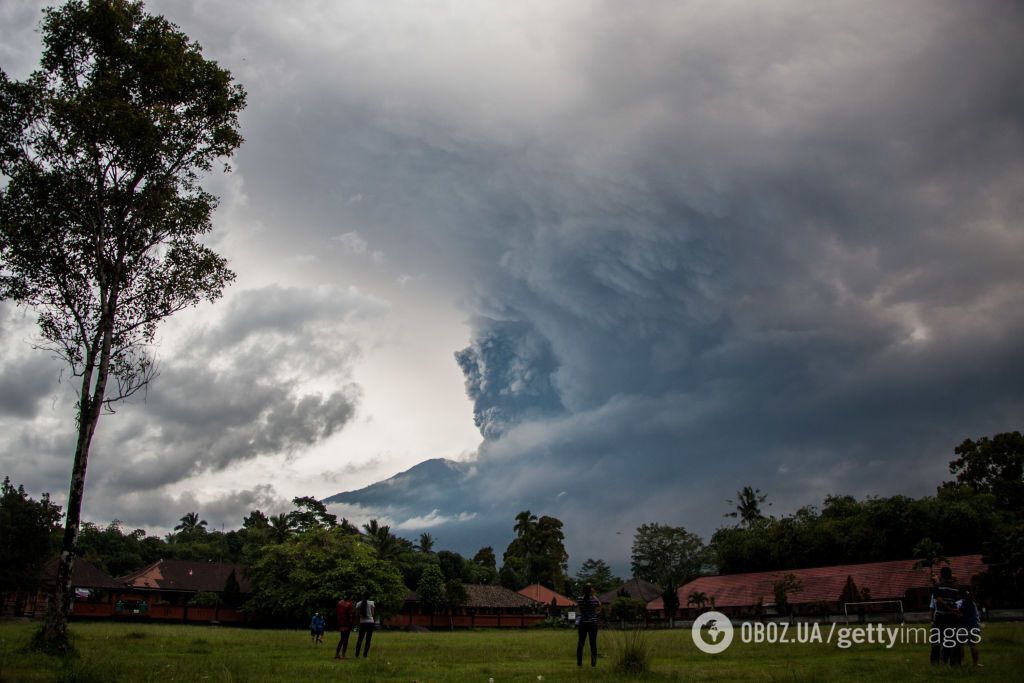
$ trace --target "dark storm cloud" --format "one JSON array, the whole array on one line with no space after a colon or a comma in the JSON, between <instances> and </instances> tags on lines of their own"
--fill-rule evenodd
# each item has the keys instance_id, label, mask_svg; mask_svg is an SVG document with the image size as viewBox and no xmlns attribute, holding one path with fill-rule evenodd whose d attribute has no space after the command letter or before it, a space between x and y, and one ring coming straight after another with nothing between
<instances>
[{"instance_id":1,"label":"dark storm cloud","mask_svg":"<svg viewBox=\"0 0 1024 683\"><path fill-rule=\"evenodd\" d=\"M1015 2L774 2L770 6L676 3L469 4L445 9L326 3L281 20L273 3L238 6L154 2L239 76L251 94L236 169L249 198L246 216L283 229L258 234L260 246L277 254L308 253L343 266L361 257L382 272L413 276L460 297L474 334L458 357L485 441L472 471L445 497L402 490L401 505L377 501L393 521L472 544L487 537L496 548L520 508L565 518L571 554L623 558L634 526L655 519L708 533L723 520L724 500L748 483L768 491L780 512L820 500L826 493L929 493L942 478L952 449L961 438L1020 428L1024 319L1024 88L1024 18ZM302 444L343 424L350 395L298 391L292 383L299 374L352 363L351 348L334 349L312 310L331 309L339 297L279 290L245 294L179 358L164 363L167 394L151 395L163 422L132 420L142 461L166 478L239 461L247 443ZM264 358L274 358L273 382L247 373ZM318 342L289 337L292 330L313 331ZM311 422L300 421L301 401L310 400ZM255 424L245 440L232 430ZM202 372L208 355L223 361Z\"/></svg>"},{"instance_id":2,"label":"dark storm cloud","mask_svg":"<svg viewBox=\"0 0 1024 683\"><path fill-rule=\"evenodd\" d=\"M1020 8L1003 3L835 4L811 13L800 4L777 4L768 10L664 4L637 9L614 3L585 15L564 50L579 81L570 114L498 133L426 97L428 114L409 114L403 128L369 125L366 156L393 173L380 179L394 214L416 205L419 229L452 248L452 269L469 283L475 340L458 355L486 442L479 453L480 479L465 488L477 506L452 502L440 515L468 508L499 519L531 505L563 514L574 534L621 554L624 549L593 532L595 517L627 527L657 518L710 533L736 489L749 482L771 492L780 510L820 501L827 492L927 494L943 477L953 447L963 438L1020 427L1024 318L1024 235L1020 221L1024 183L1024 103L1019 77L1024 65L1024 24ZM603 491L600 513L578 503L592 487ZM377 239L403 221L380 214ZM426 500L413 513L424 516L438 505Z\"/></svg>"}]
</instances>

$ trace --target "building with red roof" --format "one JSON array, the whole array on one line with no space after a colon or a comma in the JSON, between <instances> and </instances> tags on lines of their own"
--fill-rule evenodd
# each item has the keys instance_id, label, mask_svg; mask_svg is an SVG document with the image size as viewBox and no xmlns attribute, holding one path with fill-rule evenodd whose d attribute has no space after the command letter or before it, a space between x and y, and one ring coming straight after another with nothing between
<instances>
[{"instance_id":1,"label":"building with red roof","mask_svg":"<svg viewBox=\"0 0 1024 683\"><path fill-rule=\"evenodd\" d=\"M893 561L701 577L681 586L678 591L680 609L677 616L695 617L700 609L688 603L690 595L701 592L710 600L707 605L730 616L756 616L772 610L775 602L774 585L788 574L793 574L800 588L788 594L787 599L796 614L843 613L842 597L849 578L862 594L867 592L866 600L877 601L901 600L905 610L928 609L932 572L927 569L914 569L915 560ZM980 554L949 557L948 562L956 581L963 585L969 585L974 577L988 569ZM665 617L663 600L659 597L648 602L648 611Z\"/></svg>"},{"instance_id":2,"label":"building with red roof","mask_svg":"<svg viewBox=\"0 0 1024 683\"><path fill-rule=\"evenodd\" d=\"M554 600L554 607L561 608L575 607L575 601L540 584L532 584L518 591L519 594L524 596L549 608L552 606L552 600Z\"/></svg>"}]
</instances>

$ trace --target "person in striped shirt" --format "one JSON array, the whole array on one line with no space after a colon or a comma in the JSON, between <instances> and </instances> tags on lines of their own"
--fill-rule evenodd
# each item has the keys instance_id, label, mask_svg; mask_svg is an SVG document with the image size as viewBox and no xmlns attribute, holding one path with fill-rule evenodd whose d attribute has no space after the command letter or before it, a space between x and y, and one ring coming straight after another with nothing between
<instances>
[{"instance_id":1,"label":"person in striped shirt","mask_svg":"<svg viewBox=\"0 0 1024 683\"><path fill-rule=\"evenodd\" d=\"M577 609L576 624L578 632L578 641L576 653L578 666L582 666L584 643L588 638L591 658L591 667L597 666L597 635L598 625L597 620L600 603L593 595L593 589L590 584L586 584L583 589L583 593L577 602Z\"/></svg>"}]
</instances>

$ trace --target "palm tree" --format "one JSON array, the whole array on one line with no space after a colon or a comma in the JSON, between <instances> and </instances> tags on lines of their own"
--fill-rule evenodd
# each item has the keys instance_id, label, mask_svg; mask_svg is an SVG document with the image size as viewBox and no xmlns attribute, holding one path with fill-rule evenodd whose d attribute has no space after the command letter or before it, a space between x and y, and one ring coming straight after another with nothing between
<instances>
[{"instance_id":1,"label":"palm tree","mask_svg":"<svg viewBox=\"0 0 1024 683\"><path fill-rule=\"evenodd\" d=\"M516 522L514 529L518 537L521 538L528 535L532 528L536 526L538 518L527 509L518 513L515 518Z\"/></svg>"},{"instance_id":2,"label":"palm tree","mask_svg":"<svg viewBox=\"0 0 1024 683\"><path fill-rule=\"evenodd\" d=\"M694 591L689 594L687 601L687 605L693 604L700 610L704 608L708 604L709 600L708 596L703 591Z\"/></svg>"},{"instance_id":3,"label":"palm tree","mask_svg":"<svg viewBox=\"0 0 1024 683\"><path fill-rule=\"evenodd\" d=\"M377 551L378 557L383 560L392 560L397 559L402 552L402 548L398 538L390 533L390 525L380 525L376 519L373 519L368 523L363 526L366 533L366 542Z\"/></svg>"},{"instance_id":4,"label":"palm tree","mask_svg":"<svg viewBox=\"0 0 1024 683\"><path fill-rule=\"evenodd\" d=\"M425 532L420 535L418 544L416 546L417 550L422 553L431 553L435 542L434 537L429 533Z\"/></svg>"},{"instance_id":5,"label":"palm tree","mask_svg":"<svg viewBox=\"0 0 1024 683\"><path fill-rule=\"evenodd\" d=\"M280 513L269 518L269 527L272 533L272 538L275 543L280 543L287 539L293 530L291 517L286 513Z\"/></svg>"},{"instance_id":6,"label":"palm tree","mask_svg":"<svg viewBox=\"0 0 1024 683\"><path fill-rule=\"evenodd\" d=\"M760 489L755 489L748 485L737 491L737 501L727 500L730 505L735 505L735 510L725 514L726 517L739 518L742 524L747 527L764 518L760 508L761 504L765 502L768 494L762 494Z\"/></svg>"},{"instance_id":7,"label":"palm tree","mask_svg":"<svg viewBox=\"0 0 1024 683\"><path fill-rule=\"evenodd\" d=\"M206 520L202 520L197 512L189 512L179 519L181 523L174 527L174 531L180 531L187 534L205 528L208 524Z\"/></svg>"}]
</instances>

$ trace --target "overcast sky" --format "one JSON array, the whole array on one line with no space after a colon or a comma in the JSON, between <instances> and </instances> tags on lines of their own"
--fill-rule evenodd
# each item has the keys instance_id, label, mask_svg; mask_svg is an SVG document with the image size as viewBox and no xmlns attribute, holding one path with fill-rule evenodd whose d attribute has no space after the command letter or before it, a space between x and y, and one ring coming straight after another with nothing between
<instances>
[{"instance_id":1,"label":"overcast sky","mask_svg":"<svg viewBox=\"0 0 1024 683\"><path fill-rule=\"evenodd\" d=\"M84 515L160 533L192 509L216 527L236 528L247 510L283 511L292 497L355 490L437 456L460 461L458 481L441 496L421 483L379 507L338 507L357 522L377 515L409 533L431 530L442 546L472 553L483 538L502 552L518 509L564 519L572 566L593 555L623 566L634 527L649 520L684 526L708 537L743 484L767 491L776 514L815 502L828 493L924 495L935 491L960 440L1024 427L1024 7L1009 1L693 2L304 2L167 0L146 5L175 22L250 93L233 173L207 183L222 200L210 243L229 259L239 278L222 300L167 323L157 352L162 372L145 397L101 420L90 466ZM32 348L33 314L0 303L0 471L31 491L64 499L73 450L72 383L58 364ZM39 1L7 0L0 5L0 67L21 79L39 63Z\"/></svg>"}]
</instances>

